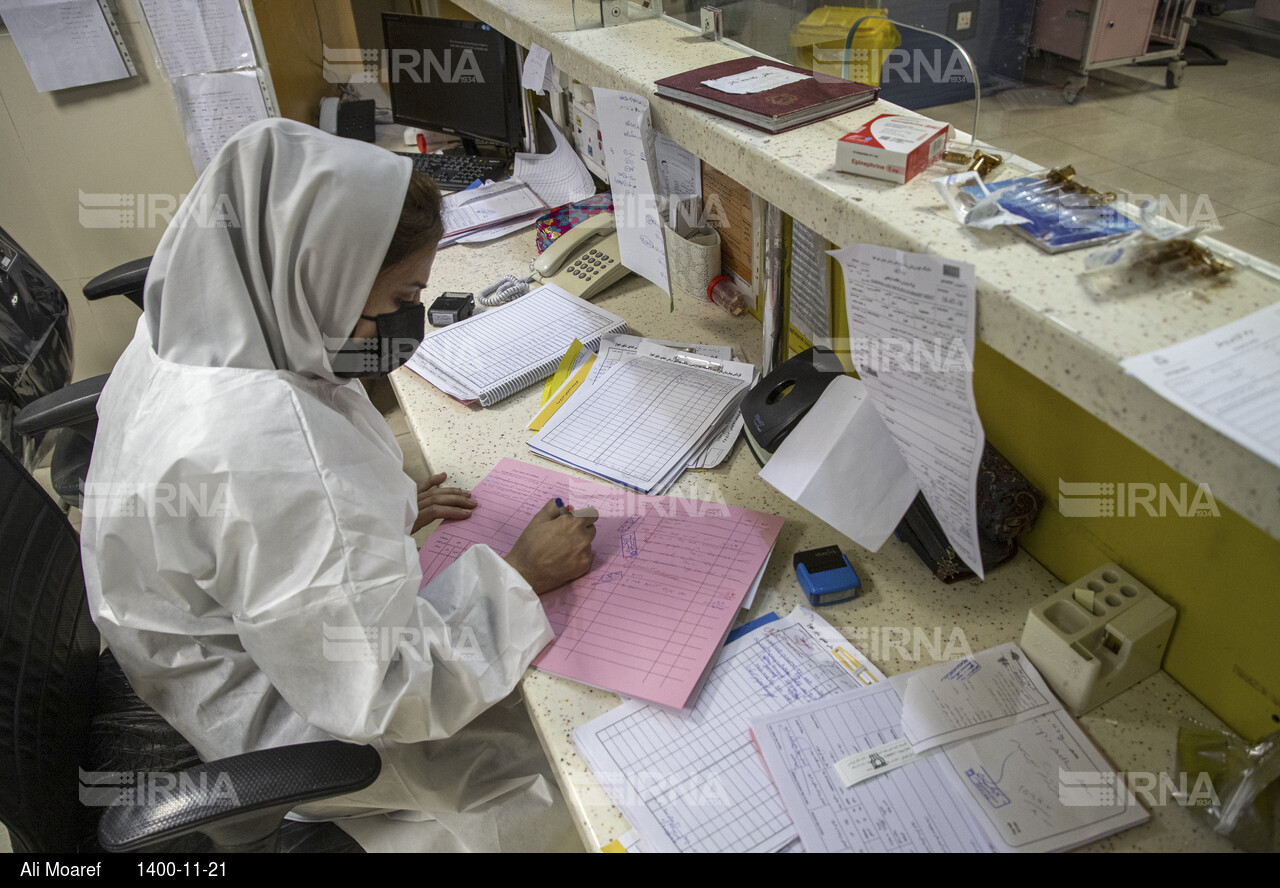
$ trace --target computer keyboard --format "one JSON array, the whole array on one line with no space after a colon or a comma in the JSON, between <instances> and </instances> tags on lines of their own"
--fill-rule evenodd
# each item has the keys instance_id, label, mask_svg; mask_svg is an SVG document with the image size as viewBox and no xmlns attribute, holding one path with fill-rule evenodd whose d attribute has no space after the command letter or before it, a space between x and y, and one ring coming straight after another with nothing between
<instances>
[{"instance_id":1,"label":"computer keyboard","mask_svg":"<svg viewBox=\"0 0 1280 888\"><path fill-rule=\"evenodd\" d=\"M473 155L428 154L405 152L395 152L412 160L415 171L424 172L431 176L441 187L458 189L467 187L477 179L484 180L499 177L505 173L510 163L508 159Z\"/></svg>"}]
</instances>

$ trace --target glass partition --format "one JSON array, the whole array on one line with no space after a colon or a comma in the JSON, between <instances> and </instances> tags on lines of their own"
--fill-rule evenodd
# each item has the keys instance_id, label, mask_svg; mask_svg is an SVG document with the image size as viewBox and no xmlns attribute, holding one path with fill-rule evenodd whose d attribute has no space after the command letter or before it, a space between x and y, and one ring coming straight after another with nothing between
<instances>
[{"instance_id":1,"label":"glass partition","mask_svg":"<svg viewBox=\"0 0 1280 888\"><path fill-rule=\"evenodd\" d=\"M1082 180L1139 204L1152 201L1173 222L1208 229L1215 240L1280 265L1280 160L1273 147L1280 134L1280 24L1245 0L1207 3L1186 0L883 0L875 7L811 0L712 0L721 11L724 38L787 63L879 85L884 99L971 132L992 149L1039 169L1072 165ZM663 0L664 15L698 29L699 0ZM975 99L973 80L959 47L974 60L981 100ZM851 27L866 16L883 16L909 29L873 17L862 21L845 53Z\"/></svg>"}]
</instances>

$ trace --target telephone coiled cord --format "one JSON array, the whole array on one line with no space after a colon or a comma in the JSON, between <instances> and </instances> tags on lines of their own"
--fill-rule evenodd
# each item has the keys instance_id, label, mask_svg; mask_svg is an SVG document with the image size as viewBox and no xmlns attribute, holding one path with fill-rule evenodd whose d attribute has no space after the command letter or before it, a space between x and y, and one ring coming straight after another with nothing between
<instances>
[{"instance_id":1,"label":"telephone coiled cord","mask_svg":"<svg viewBox=\"0 0 1280 888\"><path fill-rule=\"evenodd\" d=\"M526 294L530 288L530 284L534 278L533 274L523 279L510 275L506 275L501 278L481 291L478 296L479 303L486 307L492 307L504 304Z\"/></svg>"}]
</instances>

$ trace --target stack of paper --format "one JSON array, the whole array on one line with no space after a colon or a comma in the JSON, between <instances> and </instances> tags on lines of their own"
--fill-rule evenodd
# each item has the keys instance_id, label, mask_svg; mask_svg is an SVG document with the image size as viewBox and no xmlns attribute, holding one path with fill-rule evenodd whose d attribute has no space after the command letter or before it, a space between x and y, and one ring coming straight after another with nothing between
<instances>
[{"instance_id":1,"label":"stack of paper","mask_svg":"<svg viewBox=\"0 0 1280 888\"><path fill-rule=\"evenodd\" d=\"M1026 852L1067 850L1146 821L1149 817L1097 749L1072 720L1016 645L1009 643L972 656L910 672L867 694L830 696L816 703L751 720L751 732L808 852L868 850L985 850ZM888 805L898 829L884 830L876 827ZM804 755L795 754L802 737Z\"/></svg>"},{"instance_id":2,"label":"stack of paper","mask_svg":"<svg viewBox=\"0 0 1280 888\"><path fill-rule=\"evenodd\" d=\"M529 221L547 210L546 203L526 184L516 178L455 192L444 197L442 214L445 232L438 246L446 246L464 237L492 228L509 226L515 223Z\"/></svg>"},{"instance_id":3,"label":"stack of paper","mask_svg":"<svg viewBox=\"0 0 1280 888\"><path fill-rule=\"evenodd\" d=\"M779 517L719 503L669 497L647 497L506 458L472 490L479 505L467 520L443 523L419 553L425 580L430 580L473 544L484 543L505 555L534 514L555 496L577 507L595 507L598 512L592 569L584 576L541 598L556 637L533 663L542 670L677 710L691 706L744 599L757 585L784 519Z\"/></svg>"},{"instance_id":4,"label":"stack of paper","mask_svg":"<svg viewBox=\"0 0 1280 888\"><path fill-rule=\"evenodd\" d=\"M810 611L798 607L789 618L768 624L726 645L695 708L677 717L634 700L574 731L575 744L640 836L646 851L1049 851L1070 849L1145 821L1149 816L1122 784L1105 759L1062 708L1015 644L1009 644L960 660L941 663L888 681L836 632Z\"/></svg>"},{"instance_id":5,"label":"stack of paper","mask_svg":"<svg viewBox=\"0 0 1280 888\"><path fill-rule=\"evenodd\" d=\"M789 617L771 623L725 645L694 709L678 716L634 699L574 731L574 743L651 852L772 852L796 845L797 833L750 737L749 718L835 694L870 688L884 681L884 676L814 612L798 607Z\"/></svg>"},{"instance_id":6,"label":"stack of paper","mask_svg":"<svg viewBox=\"0 0 1280 888\"><path fill-rule=\"evenodd\" d=\"M549 283L519 299L428 334L406 366L449 395L464 401L478 401L486 407L550 375L564 351L575 339L592 346L604 333L625 330L626 321Z\"/></svg>"},{"instance_id":7,"label":"stack of paper","mask_svg":"<svg viewBox=\"0 0 1280 888\"><path fill-rule=\"evenodd\" d=\"M741 428L736 416L739 403L756 376L754 365L731 361L713 347L693 346L673 348L633 337L605 342L584 380L549 419L540 412L541 429L528 444L538 454L648 494L666 491L685 468L715 465L728 451Z\"/></svg>"}]
</instances>

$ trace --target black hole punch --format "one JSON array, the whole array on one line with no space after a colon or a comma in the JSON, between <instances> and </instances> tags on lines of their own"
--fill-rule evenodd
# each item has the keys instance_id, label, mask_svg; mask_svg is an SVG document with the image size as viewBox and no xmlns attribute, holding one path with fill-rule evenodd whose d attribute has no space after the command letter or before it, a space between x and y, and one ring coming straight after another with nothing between
<instances>
[{"instance_id":1,"label":"black hole punch","mask_svg":"<svg viewBox=\"0 0 1280 888\"><path fill-rule=\"evenodd\" d=\"M770 392L766 399L766 404L771 405L785 397L793 390L795 386L794 381L787 381L777 387Z\"/></svg>"}]
</instances>

